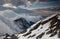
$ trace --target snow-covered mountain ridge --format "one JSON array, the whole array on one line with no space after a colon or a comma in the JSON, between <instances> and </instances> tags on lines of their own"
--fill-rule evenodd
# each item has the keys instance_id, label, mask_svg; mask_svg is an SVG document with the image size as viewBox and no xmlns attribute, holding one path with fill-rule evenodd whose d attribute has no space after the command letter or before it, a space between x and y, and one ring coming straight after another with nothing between
<instances>
[{"instance_id":1,"label":"snow-covered mountain ridge","mask_svg":"<svg viewBox=\"0 0 60 39\"><path fill-rule=\"evenodd\" d=\"M1 39L5 38L8 39L6 38L11 39L13 38L14 39L18 38L16 39L60 39L60 14L55 14L51 16L46 18L46 19L41 20L36 23L30 27L26 30L21 33L19 33L5 37L3 37L5 36L1 37ZM14 37L14 35L15 35L15 36Z\"/></svg>"},{"instance_id":2,"label":"snow-covered mountain ridge","mask_svg":"<svg viewBox=\"0 0 60 39\"><path fill-rule=\"evenodd\" d=\"M52 15L52 16L45 19L37 22L37 23L33 25L29 28L26 30L26 32L18 34L17 38L18 36L19 38L17 39L60 39L60 21L59 16L60 18L59 14L57 14L59 15L56 14Z\"/></svg>"}]
</instances>

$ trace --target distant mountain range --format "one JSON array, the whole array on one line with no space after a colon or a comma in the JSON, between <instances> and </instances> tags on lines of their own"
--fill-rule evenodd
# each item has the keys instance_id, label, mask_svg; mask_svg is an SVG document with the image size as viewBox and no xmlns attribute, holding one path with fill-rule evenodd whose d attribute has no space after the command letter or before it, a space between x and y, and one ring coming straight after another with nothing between
<instances>
[{"instance_id":1,"label":"distant mountain range","mask_svg":"<svg viewBox=\"0 0 60 39\"><path fill-rule=\"evenodd\" d=\"M28 28L39 20L43 19L43 17L41 16L33 16L26 13L26 14L19 13L21 14L19 14L15 12L12 10L4 10L0 11L0 35L3 35L7 33L9 34L13 34L16 33L21 32Z\"/></svg>"},{"instance_id":2,"label":"distant mountain range","mask_svg":"<svg viewBox=\"0 0 60 39\"><path fill-rule=\"evenodd\" d=\"M47 7L40 9L34 9L37 11L41 10L46 11L56 12L60 12L60 6L54 6L56 7L50 6L52 7Z\"/></svg>"}]
</instances>

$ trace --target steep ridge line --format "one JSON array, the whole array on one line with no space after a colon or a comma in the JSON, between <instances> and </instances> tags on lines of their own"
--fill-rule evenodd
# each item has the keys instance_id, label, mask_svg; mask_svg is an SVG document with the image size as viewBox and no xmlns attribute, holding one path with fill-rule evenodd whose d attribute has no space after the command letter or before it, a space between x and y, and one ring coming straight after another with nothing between
<instances>
[{"instance_id":1,"label":"steep ridge line","mask_svg":"<svg viewBox=\"0 0 60 39\"><path fill-rule=\"evenodd\" d=\"M34 25L32 26L23 33L23 36L26 36L30 34L32 32L30 31L36 30L39 26L44 24L53 19L57 17L58 14L54 14L56 15L53 15L43 20L37 22L36 25ZM48 18L49 18L49 19L48 20ZM21 32L21 34L22 34L22 33Z\"/></svg>"}]
</instances>

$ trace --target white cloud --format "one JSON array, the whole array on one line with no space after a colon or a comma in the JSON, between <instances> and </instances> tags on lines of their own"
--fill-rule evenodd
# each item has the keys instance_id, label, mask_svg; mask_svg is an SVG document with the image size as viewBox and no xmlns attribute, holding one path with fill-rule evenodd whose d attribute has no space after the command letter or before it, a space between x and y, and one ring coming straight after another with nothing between
<instances>
[{"instance_id":1,"label":"white cloud","mask_svg":"<svg viewBox=\"0 0 60 39\"><path fill-rule=\"evenodd\" d=\"M5 7L16 8L18 8L10 3L6 3L1 6Z\"/></svg>"}]
</instances>

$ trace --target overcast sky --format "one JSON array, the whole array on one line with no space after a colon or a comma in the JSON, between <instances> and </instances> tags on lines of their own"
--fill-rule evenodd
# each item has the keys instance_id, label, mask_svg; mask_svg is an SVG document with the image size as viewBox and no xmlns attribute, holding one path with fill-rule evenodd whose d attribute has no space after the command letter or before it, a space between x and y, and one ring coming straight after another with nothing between
<instances>
[{"instance_id":1,"label":"overcast sky","mask_svg":"<svg viewBox=\"0 0 60 39\"><path fill-rule=\"evenodd\" d=\"M41 7L45 6L43 7L48 6L60 6L60 0L0 0L0 5L7 3L10 3L15 6L19 6L25 4L30 5L28 4L32 5L30 4L33 3L37 2L37 4L33 4L32 7L39 7L37 8ZM39 3L39 4L38 5L38 3ZM10 5L9 4L9 6L10 6ZM31 3L30 3L30 2L31 2Z\"/></svg>"}]
</instances>

